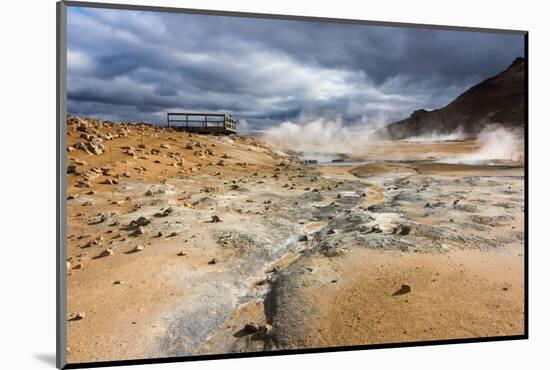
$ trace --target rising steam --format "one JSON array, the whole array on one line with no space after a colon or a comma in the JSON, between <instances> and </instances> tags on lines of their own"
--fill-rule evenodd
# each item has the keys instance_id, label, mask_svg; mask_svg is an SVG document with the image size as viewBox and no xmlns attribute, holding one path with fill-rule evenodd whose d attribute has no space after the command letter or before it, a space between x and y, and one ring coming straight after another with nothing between
<instances>
[{"instance_id":1,"label":"rising steam","mask_svg":"<svg viewBox=\"0 0 550 370\"><path fill-rule=\"evenodd\" d=\"M472 153L463 154L443 159L441 162L452 163L456 163L473 164L482 162L499 161L515 161L522 160L523 141L518 133L498 125L491 125L483 129L479 134L477 138L480 146L478 150Z\"/></svg>"},{"instance_id":2,"label":"rising steam","mask_svg":"<svg viewBox=\"0 0 550 370\"><path fill-rule=\"evenodd\" d=\"M278 126L268 129L264 134L264 140L270 144L280 148L300 152L305 152L323 154L352 154L359 155L367 153L368 144L374 136L375 125L364 124L349 126L345 126L340 119L330 120L319 118L307 122L295 123L288 121L284 122Z\"/></svg>"},{"instance_id":3,"label":"rising steam","mask_svg":"<svg viewBox=\"0 0 550 370\"><path fill-rule=\"evenodd\" d=\"M419 136L410 137L402 140L404 141L413 142L433 142L456 141L463 140L468 136L464 132L462 127L457 128L459 129L447 134L441 134L433 132Z\"/></svg>"}]
</instances>

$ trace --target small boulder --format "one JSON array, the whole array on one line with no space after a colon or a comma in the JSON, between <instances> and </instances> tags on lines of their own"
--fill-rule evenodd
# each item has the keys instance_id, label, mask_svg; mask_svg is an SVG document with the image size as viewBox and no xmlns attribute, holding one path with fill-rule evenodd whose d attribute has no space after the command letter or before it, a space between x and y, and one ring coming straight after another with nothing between
<instances>
[{"instance_id":1,"label":"small boulder","mask_svg":"<svg viewBox=\"0 0 550 370\"><path fill-rule=\"evenodd\" d=\"M411 288L409 285L405 284L403 284L400 289L393 293L392 296L397 296L409 293L411 292Z\"/></svg>"},{"instance_id":2,"label":"small boulder","mask_svg":"<svg viewBox=\"0 0 550 370\"><path fill-rule=\"evenodd\" d=\"M99 254L100 259L101 258L111 256L114 254L114 250L110 249L112 248L108 248L104 250Z\"/></svg>"}]
</instances>

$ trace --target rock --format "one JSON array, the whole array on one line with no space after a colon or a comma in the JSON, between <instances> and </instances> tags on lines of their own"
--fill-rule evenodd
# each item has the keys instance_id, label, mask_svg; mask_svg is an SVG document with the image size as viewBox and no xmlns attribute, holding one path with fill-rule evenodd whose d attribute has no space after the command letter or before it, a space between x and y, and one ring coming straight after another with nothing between
<instances>
[{"instance_id":1,"label":"rock","mask_svg":"<svg viewBox=\"0 0 550 370\"><path fill-rule=\"evenodd\" d=\"M74 185L77 187L85 187L90 188L92 186L92 182L89 180L81 180L77 182L78 183Z\"/></svg>"},{"instance_id":2,"label":"rock","mask_svg":"<svg viewBox=\"0 0 550 370\"><path fill-rule=\"evenodd\" d=\"M72 319L69 319L73 321L78 321L84 319L86 316L85 312L78 312L73 315Z\"/></svg>"},{"instance_id":3,"label":"rock","mask_svg":"<svg viewBox=\"0 0 550 370\"><path fill-rule=\"evenodd\" d=\"M193 148L193 144L192 143L188 143L185 147L185 149L190 150L194 149Z\"/></svg>"},{"instance_id":4,"label":"rock","mask_svg":"<svg viewBox=\"0 0 550 370\"><path fill-rule=\"evenodd\" d=\"M228 154L224 153L221 157L224 159L229 159L230 157Z\"/></svg>"},{"instance_id":5,"label":"rock","mask_svg":"<svg viewBox=\"0 0 550 370\"><path fill-rule=\"evenodd\" d=\"M398 226L393 229L392 234L394 234L404 236L409 234L411 230L411 226L409 225L399 224Z\"/></svg>"},{"instance_id":6,"label":"rock","mask_svg":"<svg viewBox=\"0 0 550 370\"><path fill-rule=\"evenodd\" d=\"M382 231L379 225L380 224L375 224L371 226L369 231L366 233L382 233Z\"/></svg>"},{"instance_id":7,"label":"rock","mask_svg":"<svg viewBox=\"0 0 550 370\"><path fill-rule=\"evenodd\" d=\"M108 248L104 250L99 254L100 259L101 258L106 257L114 255L114 250L110 249L112 248Z\"/></svg>"},{"instance_id":8,"label":"rock","mask_svg":"<svg viewBox=\"0 0 550 370\"><path fill-rule=\"evenodd\" d=\"M131 221L130 225L133 226L145 226L151 223L151 221L145 217L142 216L137 219L132 221Z\"/></svg>"},{"instance_id":9,"label":"rock","mask_svg":"<svg viewBox=\"0 0 550 370\"><path fill-rule=\"evenodd\" d=\"M117 280L112 284L116 285L120 285L124 284L124 281L120 280Z\"/></svg>"},{"instance_id":10,"label":"rock","mask_svg":"<svg viewBox=\"0 0 550 370\"><path fill-rule=\"evenodd\" d=\"M307 235L303 235L299 237L298 240L300 242L304 242L308 241L308 237Z\"/></svg>"},{"instance_id":11,"label":"rock","mask_svg":"<svg viewBox=\"0 0 550 370\"><path fill-rule=\"evenodd\" d=\"M144 228L141 226L140 226L131 234L135 236L142 235L146 232L145 231Z\"/></svg>"},{"instance_id":12,"label":"rock","mask_svg":"<svg viewBox=\"0 0 550 370\"><path fill-rule=\"evenodd\" d=\"M156 236L158 237L162 237L163 235L162 231L159 231Z\"/></svg>"},{"instance_id":13,"label":"rock","mask_svg":"<svg viewBox=\"0 0 550 370\"><path fill-rule=\"evenodd\" d=\"M71 268L71 262L67 261L66 262L66 266L67 270L70 270Z\"/></svg>"},{"instance_id":14,"label":"rock","mask_svg":"<svg viewBox=\"0 0 550 370\"><path fill-rule=\"evenodd\" d=\"M178 235L178 233L174 231L175 232L171 232L169 235L169 237L174 237Z\"/></svg>"},{"instance_id":15,"label":"rock","mask_svg":"<svg viewBox=\"0 0 550 370\"><path fill-rule=\"evenodd\" d=\"M257 332L260 331L261 326L255 323L248 323L244 326L243 331L245 331L247 333L252 334Z\"/></svg>"},{"instance_id":16,"label":"rock","mask_svg":"<svg viewBox=\"0 0 550 370\"><path fill-rule=\"evenodd\" d=\"M213 217L212 215L211 222L216 223L222 222L222 221L219 216L215 215Z\"/></svg>"},{"instance_id":17,"label":"rock","mask_svg":"<svg viewBox=\"0 0 550 370\"><path fill-rule=\"evenodd\" d=\"M67 174L77 174L77 166L75 165L68 165L67 168Z\"/></svg>"},{"instance_id":18,"label":"rock","mask_svg":"<svg viewBox=\"0 0 550 370\"><path fill-rule=\"evenodd\" d=\"M218 161L217 164L219 166L225 166L227 165L226 161L225 161L222 159Z\"/></svg>"},{"instance_id":19,"label":"rock","mask_svg":"<svg viewBox=\"0 0 550 370\"><path fill-rule=\"evenodd\" d=\"M177 256L186 256L187 254L182 251L181 251L177 253Z\"/></svg>"},{"instance_id":20,"label":"rock","mask_svg":"<svg viewBox=\"0 0 550 370\"><path fill-rule=\"evenodd\" d=\"M144 245L138 245L132 250L135 252L141 251L145 249Z\"/></svg>"},{"instance_id":21,"label":"rock","mask_svg":"<svg viewBox=\"0 0 550 370\"><path fill-rule=\"evenodd\" d=\"M172 213L173 211L172 207L168 207L164 209L162 209L154 215L157 217L165 217Z\"/></svg>"},{"instance_id":22,"label":"rock","mask_svg":"<svg viewBox=\"0 0 550 370\"><path fill-rule=\"evenodd\" d=\"M403 284L400 289L392 294L392 296L396 296L406 294L411 292L411 288L409 285L405 284Z\"/></svg>"},{"instance_id":23,"label":"rock","mask_svg":"<svg viewBox=\"0 0 550 370\"><path fill-rule=\"evenodd\" d=\"M219 262L220 261L216 258L214 258L208 262L209 265L213 265Z\"/></svg>"},{"instance_id":24,"label":"rock","mask_svg":"<svg viewBox=\"0 0 550 370\"><path fill-rule=\"evenodd\" d=\"M162 143L161 145L160 143L160 148L166 149L170 149L170 145L168 144Z\"/></svg>"},{"instance_id":25,"label":"rock","mask_svg":"<svg viewBox=\"0 0 550 370\"><path fill-rule=\"evenodd\" d=\"M108 178L102 182L103 184L114 185L119 183L120 182L116 179L112 178Z\"/></svg>"}]
</instances>

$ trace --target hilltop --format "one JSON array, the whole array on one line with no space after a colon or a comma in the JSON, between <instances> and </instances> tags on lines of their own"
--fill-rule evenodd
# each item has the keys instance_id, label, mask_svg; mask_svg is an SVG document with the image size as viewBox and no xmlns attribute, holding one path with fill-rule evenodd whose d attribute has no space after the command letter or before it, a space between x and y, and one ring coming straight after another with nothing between
<instances>
[{"instance_id":1,"label":"hilltop","mask_svg":"<svg viewBox=\"0 0 550 370\"><path fill-rule=\"evenodd\" d=\"M507 69L496 75L481 82L470 88L444 107L430 111L423 109L416 110L406 119L389 124L381 134L395 139L434 134L447 134L460 130L467 135L474 136L484 129L489 124L499 124L507 128L520 128L524 126L525 98L524 94L525 88L524 82L525 68L525 58L517 58Z\"/></svg>"}]
</instances>

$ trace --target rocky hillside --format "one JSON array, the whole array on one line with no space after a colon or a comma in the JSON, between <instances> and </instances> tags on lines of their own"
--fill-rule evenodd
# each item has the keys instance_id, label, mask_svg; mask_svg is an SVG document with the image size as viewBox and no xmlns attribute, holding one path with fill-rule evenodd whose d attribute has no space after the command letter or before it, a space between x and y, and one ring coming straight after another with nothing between
<instances>
[{"instance_id":1,"label":"rocky hillside","mask_svg":"<svg viewBox=\"0 0 550 370\"><path fill-rule=\"evenodd\" d=\"M510 128L522 127L525 123L524 118L524 68L525 62L523 58L517 58L506 70L470 88L445 107L431 111L420 109L412 113L410 117L400 121L392 123L386 127L384 135L394 139L399 139L430 134L447 134L461 128L466 135L477 135L486 125L497 123Z\"/></svg>"}]
</instances>

